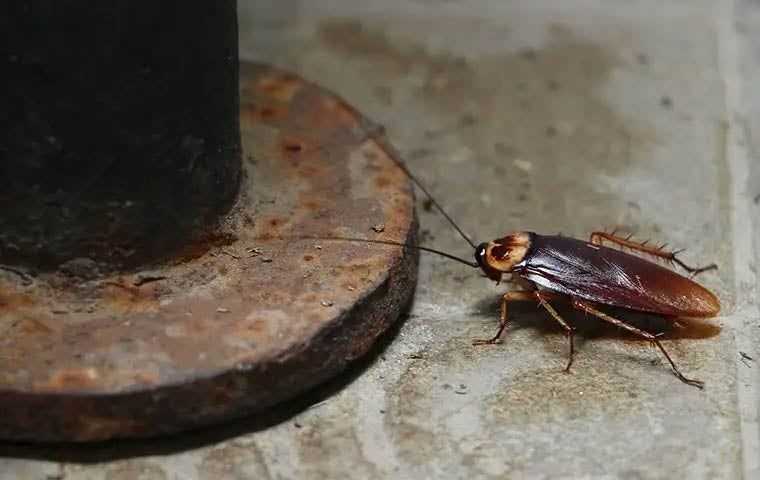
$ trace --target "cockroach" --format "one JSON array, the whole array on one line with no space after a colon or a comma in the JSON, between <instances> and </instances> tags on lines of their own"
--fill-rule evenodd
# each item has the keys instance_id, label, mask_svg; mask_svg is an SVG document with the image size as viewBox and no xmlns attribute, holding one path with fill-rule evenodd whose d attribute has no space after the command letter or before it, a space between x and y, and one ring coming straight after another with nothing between
<instances>
[{"instance_id":1,"label":"cockroach","mask_svg":"<svg viewBox=\"0 0 760 480\"><path fill-rule=\"evenodd\" d=\"M693 280L641 256L605 246L605 242L656 259L661 259L672 265L678 265L693 276L708 270L718 269L715 264L694 268L682 262L677 256L681 251L668 251L665 244L656 246L604 231L593 231L587 241L559 235L546 235L525 231L516 232L498 239L476 245L462 230L402 162L394 158L397 164L426 195L428 199L473 249L475 262L432 248L379 239L334 238L338 240L358 241L414 248L436 254L482 270L485 276L499 284L505 274L511 274L511 281L524 286L522 291L507 291L500 300L500 320L496 334L492 338L472 340L474 345L490 345L499 343L503 333L509 323L508 306L509 302L524 301L537 302L561 326L569 340L569 356L565 371L569 372L574 360L574 329L550 304L554 301L568 299L573 308L624 329L653 343L666 358L675 376L683 382L701 389L704 382L684 376L655 334L647 332L602 311L603 306L615 307L658 315L674 322L678 317L705 318L716 316L720 310L720 303L714 294Z\"/></svg>"},{"instance_id":2,"label":"cockroach","mask_svg":"<svg viewBox=\"0 0 760 480\"><path fill-rule=\"evenodd\" d=\"M611 233L596 231L591 234L588 241L556 235L540 235L533 232L518 232L474 247L476 262L488 278L500 283L503 274L510 273L528 284L528 290L507 292L502 296L499 328L493 338L474 340L476 345L497 343L508 323L507 306L509 301L535 301L545 309L564 329L569 339L569 358L565 370L569 372L574 356L574 330L548 302L568 297L574 308L629 331L652 342L664 355L676 376L685 383L702 389L704 382L688 378L682 374L655 334L647 332L601 311L602 305L655 314L673 320L679 317L703 318L716 316L720 310L720 303L714 294L694 281L662 266L635 255L604 246L604 241L678 264L693 275L718 267L714 264L698 268L689 267L676 257L677 253L635 242Z\"/></svg>"}]
</instances>

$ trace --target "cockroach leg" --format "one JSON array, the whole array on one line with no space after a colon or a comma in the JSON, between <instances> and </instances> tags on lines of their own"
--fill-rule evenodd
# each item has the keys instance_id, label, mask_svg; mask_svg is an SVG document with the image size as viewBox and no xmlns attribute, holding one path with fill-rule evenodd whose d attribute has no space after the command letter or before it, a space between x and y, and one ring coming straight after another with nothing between
<instances>
[{"instance_id":1,"label":"cockroach leg","mask_svg":"<svg viewBox=\"0 0 760 480\"><path fill-rule=\"evenodd\" d=\"M597 245L603 245L604 240L632 250L641 252L655 257L664 259L669 262L677 264L694 276L705 271L717 269L717 265L713 263L703 267L693 267L689 266L677 258L677 254L684 250L670 251L665 250L667 243L658 247L647 245L647 241L641 243L630 240L630 236L623 238L611 233L596 231L591 233L590 238L590 243Z\"/></svg>"},{"instance_id":2,"label":"cockroach leg","mask_svg":"<svg viewBox=\"0 0 760 480\"><path fill-rule=\"evenodd\" d=\"M490 339L476 339L472 341L473 345L487 345L499 343L502 334L508 324L507 303L511 301L535 301L545 309L561 325L569 339L569 358L565 371L569 372L574 359L574 330L547 301L549 299L559 299L564 297L555 293L543 291L534 290L532 291L514 291L505 293L502 298L501 302L500 323L497 333Z\"/></svg>"},{"instance_id":3,"label":"cockroach leg","mask_svg":"<svg viewBox=\"0 0 760 480\"><path fill-rule=\"evenodd\" d=\"M715 270L719 267L714 263L703 267L691 267L687 265L675 256L680 252L671 252L671 258L667 259L671 262L677 263L679 265L693 276L695 276L702 272L711 270Z\"/></svg>"},{"instance_id":4,"label":"cockroach leg","mask_svg":"<svg viewBox=\"0 0 760 480\"><path fill-rule=\"evenodd\" d=\"M507 303L511 301L533 301L537 300L533 291L511 291L505 293L502 297L500 305L500 321L497 333L491 339L474 339L472 342L473 345L489 345L499 343L502 334L508 324Z\"/></svg>"},{"instance_id":5,"label":"cockroach leg","mask_svg":"<svg viewBox=\"0 0 760 480\"><path fill-rule=\"evenodd\" d=\"M662 353L668 361L671 367L673 372L679 380L689 385L702 389L705 385L702 381L686 378L680 371L663 346L655 335L648 333L620 320L610 316L596 309L588 303L573 297L572 302L573 307L593 315L607 322L627 330L652 342Z\"/></svg>"},{"instance_id":6,"label":"cockroach leg","mask_svg":"<svg viewBox=\"0 0 760 480\"><path fill-rule=\"evenodd\" d=\"M559 314L546 300L546 298L555 297L557 299L558 295L546 292L536 291L533 292L535 297L539 303L562 327L564 329L569 340L569 359L564 371L569 373L571 367L574 359L574 330Z\"/></svg>"}]
</instances>

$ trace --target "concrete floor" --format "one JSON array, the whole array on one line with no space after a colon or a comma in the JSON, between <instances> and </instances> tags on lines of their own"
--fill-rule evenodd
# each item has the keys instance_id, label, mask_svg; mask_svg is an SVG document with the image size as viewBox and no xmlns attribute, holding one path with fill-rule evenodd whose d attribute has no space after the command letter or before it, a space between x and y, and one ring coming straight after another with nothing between
<instances>
[{"instance_id":1,"label":"concrete floor","mask_svg":"<svg viewBox=\"0 0 760 480\"><path fill-rule=\"evenodd\" d=\"M501 347L473 348L469 340L493 334L497 319L497 298L504 291L465 266L423 255L416 299L407 320L372 356L323 389L256 419L171 439L73 448L0 447L0 479L403 478L760 478L758 411L760 360L757 261L760 250L760 98L755 87L760 79L760 36L760 4L756 1L607 1L399 0L363 3L350 0L241 2L241 56L286 67L335 91L383 126L403 157L467 231L480 241L523 229L585 237L593 229L616 226L687 249L682 258L693 263L719 262L720 270L699 278L723 300L723 314L712 322L672 331L666 344L685 373L706 381L704 392L679 383L648 344L568 313L581 332L573 373L564 375L567 342L541 311L531 307L514 309L514 324ZM470 256L467 245L419 199L424 244ZM655 320L626 315L653 329L667 326Z\"/></svg>"}]
</instances>

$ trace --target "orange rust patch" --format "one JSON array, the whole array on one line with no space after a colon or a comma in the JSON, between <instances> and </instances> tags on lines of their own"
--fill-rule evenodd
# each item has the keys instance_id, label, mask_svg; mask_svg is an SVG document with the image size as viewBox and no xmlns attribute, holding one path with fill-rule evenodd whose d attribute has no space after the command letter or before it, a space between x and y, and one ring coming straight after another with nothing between
<instances>
[{"instance_id":1,"label":"orange rust patch","mask_svg":"<svg viewBox=\"0 0 760 480\"><path fill-rule=\"evenodd\" d=\"M270 75L262 77L256 84L256 89L268 97L276 99L283 102L290 102L302 85L301 81L294 77L288 75L280 74L278 75Z\"/></svg>"},{"instance_id":2,"label":"orange rust patch","mask_svg":"<svg viewBox=\"0 0 760 480\"><path fill-rule=\"evenodd\" d=\"M99 375L95 369L91 368L65 369L54 373L47 382L36 386L42 389L56 390L75 388L86 388L94 386Z\"/></svg>"},{"instance_id":3,"label":"orange rust patch","mask_svg":"<svg viewBox=\"0 0 760 480\"><path fill-rule=\"evenodd\" d=\"M104 286L104 292L103 301L108 303L111 308L119 309L124 312L140 312L156 310L158 307L158 293L156 290L155 285L149 284L138 287L128 284L116 282L107 282Z\"/></svg>"},{"instance_id":4,"label":"orange rust patch","mask_svg":"<svg viewBox=\"0 0 760 480\"><path fill-rule=\"evenodd\" d=\"M42 321L32 317L27 317L22 320L16 327L18 329L27 334L48 334L53 333L54 330Z\"/></svg>"},{"instance_id":5,"label":"orange rust patch","mask_svg":"<svg viewBox=\"0 0 760 480\"><path fill-rule=\"evenodd\" d=\"M313 165L303 165L299 170L299 175L306 177L316 177L321 175L321 170Z\"/></svg>"},{"instance_id":6,"label":"orange rust patch","mask_svg":"<svg viewBox=\"0 0 760 480\"><path fill-rule=\"evenodd\" d=\"M218 247L229 246L237 240L234 235L226 234L209 234L204 237L188 243L184 245L177 251L174 259L176 263L181 263L199 258L208 252L212 247Z\"/></svg>"},{"instance_id":7,"label":"orange rust patch","mask_svg":"<svg viewBox=\"0 0 760 480\"><path fill-rule=\"evenodd\" d=\"M251 323L246 324L246 330L255 334L259 334L264 332L268 327L268 323L265 319L257 318Z\"/></svg>"},{"instance_id":8,"label":"orange rust patch","mask_svg":"<svg viewBox=\"0 0 760 480\"><path fill-rule=\"evenodd\" d=\"M251 123L255 123L272 121L284 117L286 113L286 109L280 106L264 105L250 104L242 108L241 118Z\"/></svg>"},{"instance_id":9,"label":"orange rust patch","mask_svg":"<svg viewBox=\"0 0 760 480\"><path fill-rule=\"evenodd\" d=\"M226 332L236 339L238 340L259 341L268 333L270 323L264 318L257 317L252 319L248 319L243 323L237 324L233 331Z\"/></svg>"},{"instance_id":10,"label":"orange rust patch","mask_svg":"<svg viewBox=\"0 0 760 480\"><path fill-rule=\"evenodd\" d=\"M320 206L319 202L318 202L314 200L304 200L301 204L305 209L312 210L312 211L319 210Z\"/></svg>"},{"instance_id":11,"label":"orange rust patch","mask_svg":"<svg viewBox=\"0 0 760 480\"><path fill-rule=\"evenodd\" d=\"M259 110L261 117L264 118L270 118L276 115L277 113L277 109L270 107L264 107Z\"/></svg>"},{"instance_id":12,"label":"orange rust patch","mask_svg":"<svg viewBox=\"0 0 760 480\"><path fill-rule=\"evenodd\" d=\"M127 370L119 372L119 376L132 379L136 384L143 385L155 385L159 383L160 377L158 373L154 371L136 370Z\"/></svg>"},{"instance_id":13,"label":"orange rust patch","mask_svg":"<svg viewBox=\"0 0 760 480\"><path fill-rule=\"evenodd\" d=\"M241 122L253 125L253 124L270 122L281 118L285 116L286 112L284 108L280 107L268 106L270 105L261 106L255 104L251 104L241 108Z\"/></svg>"},{"instance_id":14,"label":"orange rust patch","mask_svg":"<svg viewBox=\"0 0 760 480\"><path fill-rule=\"evenodd\" d=\"M375 185L379 188L385 188L392 184L391 180L384 176L378 176L375 181Z\"/></svg>"},{"instance_id":15,"label":"orange rust patch","mask_svg":"<svg viewBox=\"0 0 760 480\"><path fill-rule=\"evenodd\" d=\"M354 127L358 122L359 114L344 102L332 97L323 97L322 104L323 109L327 110L326 114L331 118L331 124L341 127Z\"/></svg>"},{"instance_id":16,"label":"orange rust patch","mask_svg":"<svg viewBox=\"0 0 760 480\"><path fill-rule=\"evenodd\" d=\"M0 291L0 308L7 310L11 310L26 307L30 307L34 305L34 300L29 294L20 294L10 291Z\"/></svg>"},{"instance_id":17,"label":"orange rust patch","mask_svg":"<svg viewBox=\"0 0 760 480\"><path fill-rule=\"evenodd\" d=\"M257 240L257 241L262 243L266 241L279 238L280 234L279 229L288 223L289 219L274 215L262 215L256 222L254 236ZM267 248L262 245L257 246L264 248L262 256L266 257L270 252Z\"/></svg>"},{"instance_id":18,"label":"orange rust patch","mask_svg":"<svg viewBox=\"0 0 760 480\"><path fill-rule=\"evenodd\" d=\"M303 258L307 262L312 260L315 258L311 255L304 255Z\"/></svg>"},{"instance_id":19,"label":"orange rust patch","mask_svg":"<svg viewBox=\"0 0 760 480\"><path fill-rule=\"evenodd\" d=\"M401 216L405 216L409 214L409 210L407 207L403 206L399 206L394 209L397 215Z\"/></svg>"},{"instance_id":20,"label":"orange rust patch","mask_svg":"<svg viewBox=\"0 0 760 480\"><path fill-rule=\"evenodd\" d=\"M300 153L305 150L305 145L301 141L294 139L284 139L282 142L282 149L288 154L292 155Z\"/></svg>"},{"instance_id":21,"label":"orange rust patch","mask_svg":"<svg viewBox=\"0 0 760 480\"><path fill-rule=\"evenodd\" d=\"M144 385L154 385L158 384L160 379L159 375L155 372L150 372L144 371L146 372L135 372L132 376L135 382Z\"/></svg>"},{"instance_id":22,"label":"orange rust patch","mask_svg":"<svg viewBox=\"0 0 760 480\"><path fill-rule=\"evenodd\" d=\"M313 293L310 293L303 296L303 301L307 303L317 302L317 295Z\"/></svg>"}]
</instances>

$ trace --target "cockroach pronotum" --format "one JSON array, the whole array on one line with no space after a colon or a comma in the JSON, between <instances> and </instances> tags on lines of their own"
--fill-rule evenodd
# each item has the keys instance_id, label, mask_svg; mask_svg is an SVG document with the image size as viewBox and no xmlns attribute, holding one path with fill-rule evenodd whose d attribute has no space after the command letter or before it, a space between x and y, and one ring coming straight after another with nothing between
<instances>
[{"instance_id":1,"label":"cockroach pronotum","mask_svg":"<svg viewBox=\"0 0 760 480\"><path fill-rule=\"evenodd\" d=\"M682 374L655 334L650 333L601 311L603 305L659 315L672 321L680 317L701 318L715 317L720 310L720 303L714 294L694 281L671 270L637 255L603 245L605 242L680 266L692 275L718 268L715 264L697 268L690 267L676 256L682 251L668 251L665 244L658 246L633 241L630 236L623 237L603 231L592 232L588 241L557 235L541 235L531 232L516 232L499 239L477 245L467 236L402 162L394 159L407 176L425 193L429 200L474 250L475 262L432 248L379 239L337 238L331 239L375 243L414 248L436 254L482 270L486 277L500 284L504 274L512 274L510 280L524 287L523 291L509 291L502 296L500 304L500 321L496 334L491 338L473 340L474 345L497 344L509 322L507 303L517 301L533 301L542 306L563 329L569 340L569 356L565 371L569 372L574 356L574 330L549 303L555 300L569 300L572 307L626 330L653 343L662 353L669 363L675 376L685 383L702 389L704 385L702 381L688 378Z\"/></svg>"}]
</instances>

